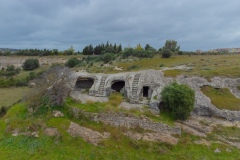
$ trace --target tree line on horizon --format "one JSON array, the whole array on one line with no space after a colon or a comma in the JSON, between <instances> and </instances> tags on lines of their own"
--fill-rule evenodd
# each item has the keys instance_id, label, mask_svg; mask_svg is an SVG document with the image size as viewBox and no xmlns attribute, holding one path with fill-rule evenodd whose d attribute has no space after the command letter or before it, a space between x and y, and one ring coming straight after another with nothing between
<instances>
[{"instance_id":1,"label":"tree line on horizon","mask_svg":"<svg viewBox=\"0 0 240 160\"><path fill-rule=\"evenodd\" d=\"M164 52L169 55L166 58L171 54L170 57L172 54L185 55L196 55L203 54L201 55L210 54L225 54L228 52L203 52L195 51L197 52L189 51L181 51L180 49L180 45L178 45L177 41L173 40L166 40L164 46L159 48L160 49L156 49L148 44L146 44L143 48L140 43L139 45L138 43L136 47L127 47L123 48L121 44L117 44L115 43L113 44L108 42L104 44L104 43L93 46L92 44L85 46L81 52L77 51L76 53L72 46L69 48L63 51L59 51L58 49L27 49L17 50L11 51L10 49L8 50L0 50L0 55L5 56L11 55L26 56L39 56L70 55L77 55L81 54L86 55L102 55L107 53L116 54L122 54L125 58L129 56L141 57L142 58L153 57L155 53L163 54L163 58L164 56Z\"/></svg>"}]
</instances>

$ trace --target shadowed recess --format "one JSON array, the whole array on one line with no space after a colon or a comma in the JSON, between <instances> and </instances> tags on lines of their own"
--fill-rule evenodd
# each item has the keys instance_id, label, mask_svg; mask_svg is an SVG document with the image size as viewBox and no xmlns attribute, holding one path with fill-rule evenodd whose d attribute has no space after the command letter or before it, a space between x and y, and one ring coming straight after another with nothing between
<instances>
[{"instance_id":1,"label":"shadowed recess","mask_svg":"<svg viewBox=\"0 0 240 160\"><path fill-rule=\"evenodd\" d=\"M94 80L91 78L79 78L76 82L75 89L90 89L94 83Z\"/></svg>"},{"instance_id":2,"label":"shadowed recess","mask_svg":"<svg viewBox=\"0 0 240 160\"><path fill-rule=\"evenodd\" d=\"M111 87L111 89L117 91L115 92L120 92L121 90L125 85L125 81L116 81L115 83L114 81Z\"/></svg>"}]
</instances>

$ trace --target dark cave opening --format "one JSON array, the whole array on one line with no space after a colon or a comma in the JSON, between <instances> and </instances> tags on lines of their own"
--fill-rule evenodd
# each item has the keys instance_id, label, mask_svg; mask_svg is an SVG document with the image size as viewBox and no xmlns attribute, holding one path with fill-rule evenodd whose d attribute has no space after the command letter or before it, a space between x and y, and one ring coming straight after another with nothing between
<instances>
[{"instance_id":1,"label":"dark cave opening","mask_svg":"<svg viewBox=\"0 0 240 160\"><path fill-rule=\"evenodd\" d=\"M147 97L148 99L149 93L149 87L148 86L144 86L143 89L143 97Z\"/></svg>"},{"instance_id":2,"label":"dark cave opening","mask_svg":"<svg viewBox=\"0 0 240 160\"><path fill-rule=\"evenodd\" d=\"M90 89L94 83L94 80L91 78L80 78L76 81L75 88L78 89Z\"/></svg>"},{"instance_id":3,"label":"dark cave opening","mask_svg":"<svg viewBox=\"0 0 240 160\"><path fill-rule=\"evenodd\" d=\"M123 87L124 89L125 85L125 81L116 81L111 85L111 89L117 91L115 92L120 92Z\"/></svg>"}]
</instances>

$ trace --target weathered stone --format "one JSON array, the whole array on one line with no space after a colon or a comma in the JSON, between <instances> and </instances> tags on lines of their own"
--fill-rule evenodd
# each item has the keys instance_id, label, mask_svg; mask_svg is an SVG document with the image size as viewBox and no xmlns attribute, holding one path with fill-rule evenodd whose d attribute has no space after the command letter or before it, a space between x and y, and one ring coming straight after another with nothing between
<instances>
[{"instance_id":1,"label":"weathered stone","mask_svg":"<svg viewBox=\"0 0 240 160\"><path fill-rule=\"evenodd\" d=\"M177 135L181 135L181 128L177 126L171 127L167 125L160 122L153 122L146 117L138 117L121 113L115 113L111 112L105 113L91 113L82 111L79 109L73 108L73 112L75 117L78 118L80 117L78 116L83 114L88 117L92 120L96 122L103 122L104 124L108 124L112 126L121 127L133 128L140 127L144 129L145 130L150 130L159 133L163 133Z\"/></svg>"},{"instance_id":2,"label":"weathered stone","mask_svg":"<svg viewBox=\"0 0 240 160\"><path fill-rule=\"evenodd\" d=\"M47 136L51 136L51 137L55 136L59 136L60 135L57 129L58 128L46 128L44 131L44 132Z\"/></svg>"},{"instance_id":3,"label":"weathered stone","mask_svg":"<svg viewBox=\"0 0 240 160\"><path fill-rule=\"evenodd\" d=\"M55 117L63 117L64 115L61 111L55 110L52 112L52 115Z\"/></svg>"},{"instance_id":4,"label":"weathered stone","mask_svg":"<svg viewBox=\"0 0 240 160\"><path fill-rule=\"evenodd\" d=\"M176 138L168 134L152 133L141 133L143 134L139 133L128 132L123 135L125 135L131 138L131 139L138 140L152 141L155 142L161 142L170 143L168 144L176 145L178 142L178 138Z\"/></svg>"},{"instance_id":5,"label":"weathered stone","mask_svg":"<svg viewBox=\"0 0 240 160\"><path fill-rule=\"evenodd\" d=\"M221 150L217 148L213 151L216 153L221 153Z\"/></svg>"},{"instance_id":6,"label":"weathered stone","mask_svg":"<svg viewBox=\"0 0 240 160\"><path fill-rule=\"evenodd\" d=\"M32 82L31 83L30 82L28 86L31 88L34 88L36 85L36 83Z\"/></svg>"},{"instance_id":7,"label":"weathered stone","mask_svg":"<svg viewBox=\"0 0 240 160\"><path fill-rule=\"evenodd\" d=\"M69 127L68 132L71 136L76 137L81 137L87 142L91 143L95 145L97 145L100 140L101 142L101 140L109 137L111 133L105 132L102 134L96 131L94 131L88 128L84 127L81 126L73 122L72 121Z\"/></svg>"},{"instance_id":8,"label":"weathered stone","mask_svg":"<svg viewBox=\"0 0 240 160\"><path fill-rule=\"evenodd\" d=\"M173 78L165 78L163 72L158 70L142 70L144 71L122 73L112 74L93 74L85 72L78 72L74 74L74 80L70 83L76 83L77 78L91 78L95 80L92 86L89 90L89 95L94 96L106 97L107 96L114 92L110 86L117 81L124 81L125 85L122 91L127 99L132 103L143 103L153 109L159 110L159 105L161 101L161 97L160 94L164 87L168 85L173 82ZM201 87L208 85L217 88L228 88L235 97L240 98L240 92L237 86L240 86L240 79L221 78L217 77L213 77L209 83L205 78L199 77L193 77L181 75L176 77L176 81L181 84L186 84L191 88L195 90L195 102L194 109L192 113L193 114L204 116L212 116L221 117L232 121L236 120L240 120L240 111L235 111L221 110L217 108L211 103L210 99L201 92ZM81 97L81 92L73 92L72 96L77 99ZM144 87L148 89L147 96L145 91L143 94ZM144 98L148 100L143 101ZM72 84L73 87L76 84Z\"/></svg>"},{"instance_id":9,"label":"weathered stone","mask_svg":"<svg viewBox=\"0 0 240 160\"><path fill-rule=\"evenodd\" d=\"M12 136L18 136L20 134L20 130L17 128L12 131Z\"/></svg>"},{"instance_id":10,"label":"weathered stone","mask_svg":"<svg viewBox=\"0 0 240 160\"><path fill-rule=\"evenodd\" d=\"M196 135L194 136L206 137L206 134L205 134L194 129L186 125L179 123L174 123L178 126L180 126L183 131L189 134Z\"/></svg>"}]
</instances>

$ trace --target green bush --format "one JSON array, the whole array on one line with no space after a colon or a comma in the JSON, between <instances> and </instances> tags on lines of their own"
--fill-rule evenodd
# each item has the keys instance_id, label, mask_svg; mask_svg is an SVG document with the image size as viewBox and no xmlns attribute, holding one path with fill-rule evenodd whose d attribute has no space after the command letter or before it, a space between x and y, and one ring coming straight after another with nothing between
<instances>
[{"instance_id":1,"label":"green bush","mask_svg":"<svg viewBox=\"0 0 240 160\"><path fill-rule=\"evenodd\" d=\"M39 60L37 59L29 59L25 60L25 62L23 64L23 69L26 70L33 70L39 67Z\"/></svg>"},{"instance_id":2,"label":"green bush","mask_svg":"<svg viewBox=\"0 0 240 160\"><path fill-rule=\"evenodd\" d=\"M129 57L129 56L141 58L152 58L154 56L155 52L156 51L150 50L139 50L131 48L127 48L129 49L125 49L122 53L122 58L124 59Z\"/></svg>"},{"instance_id":3,"label":"green bush","mask_svg":"<svg viewBox=\"0 0 240 160\"><path fill-rule=\"evenodd\" d=\"M66 67L67 66L71 68L77 65L80 61L75 57L74 58L70 58L66 63Z\"/></svg>"},{"instance_id":4,"label":"green bush","mask_svg":"<svg viewBox=\"0 0 240 160\"><path fill-rule=\"evenodd\" d=\"M162 58L170 58L172 55L172 51L168 49L164 49L162 52Z\"/></svg>"},{"instance_id":5,"label":"green bush","mask_svg":"<svg viewBox=\"0 0 240 160\"><path fill-rule=\"evenodd\" d=\"M0 71L0 76L4 76L9 77L20 73L21 69L19 68L17 68L13 65L9 65L11 66L7 66L5 70L4 66Z\"/></svg>"},{"instance_id":6,"label":"green bush","mask_svg":"<svg viewBox=\"0 0 240 160\"><path fill-rule=\"evenodd\" d=\"M12 78L0 78L0 88L5 88L13 86L15 86L16 82L16 80L15 79L11 77Z\"/></svg>"},{"instance_id":7,"label":"green bush","mask_svg":"<svg viewBox=\"0 0 240 160\"><path fill-rule=\"evenodd\" d=\"M106 54L102 54L100 57L101 60L105 63L107 63L115 59L115 55L112 53L104 53Z\"/></svg>"},{"instance_id":8,"label":"green bush","mask_svg":"<svg viewBox=\"0 0 240 160\"><path fill-rule=\"evenodd\" d=\"M175 82L165 87L161 93L161 98L166 108L170 113L173 117L174 119L178 119L185 120L190 116L190 112L193 110L195 98L195 92L190 88L187 85L179 84Z\"/></svg>"}]
</instances>

